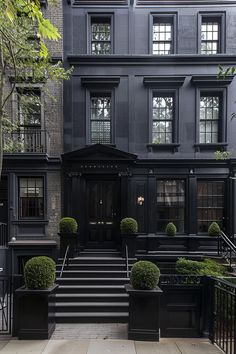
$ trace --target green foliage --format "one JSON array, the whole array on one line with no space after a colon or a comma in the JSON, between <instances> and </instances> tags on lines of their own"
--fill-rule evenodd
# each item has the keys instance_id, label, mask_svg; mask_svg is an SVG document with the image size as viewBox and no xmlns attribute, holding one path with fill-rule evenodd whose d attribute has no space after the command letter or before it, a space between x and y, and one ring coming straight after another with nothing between
<instances>
[{"instance_id":1,"label":"green foliage","mask_svg":"<svg viewBox=\"0 0 236 354\"><path fill-rule=\"evenodd\" d=\"M138 232L138 225L136 220L132 218L124 218L123 220L122 218L120 225L121 233L124 234L134 234Z\"/></svg>"},{"instance_id":2,"label":"green foliage","mask_svg":"<svg viewBox=\"0 0 236 354\"><path fill-rule=\"evenodd\" d=\"M231 152L216 150L218 151L215 151L214 155L216 160L228 160L230 157L231 156Z\"/></svg>"},{"instance_id":3,"label":"green foliage","mask_svg":"<svg viewBox=\"0 0 236 354\"><path fill-rule=\"evenodd\" d=\"M218 236L220 232L220 228L218 224L216 222L212 222L209 227L208 230L208 235L211 236Z\"/></svg>"},{"instance_id":4,"label":"green foliage","mask_svg":"<svg viewBox=\"0 0 236 354\"><path fill-rule=\"evenodd\" d=\"M24 270L24 276L26 287L30 289L40 289L42 290L50 288L54 283L55 279L56 270L56 266L55 262L51 258L44 256L40 256L38 257L34 257L29 260L26 264Z\"/></svg>"},{"instance_id":5,"label":"green foliage","mask_svg":"<svg viewBox=\"0 0 236 354\"><path fill-rule=\"evenodd\" d=\"M78 226L77 221L73 218L69 217L65 217L61 219L59 223L59 227L60 233L76 233L78 228Z\"/></svg>"},{"instance_id":6,"label":"green foliage","mask_svg":"<svg viewBox=\"0 0 236 354\"><path fill-rule=\"evenodd\" d=\"M159 282L160 272L159 268L153 263L148 261L137 261L133 266L131 270L130 281L134 289L147 290L151 290L155 288Z\"/></svg>"},{"instance_id":7,"label":"green foliage","mask_svg":"<svg viewBox=\"0 0 236 354\"><path fill-rule=\"evenodd\" d=\"M174 223L171 222L167 224L165 231L168 236L174 236L176 235L176 231L177 231L176 227Z\"/></svg>"},{"instance_id":8,"label":"green foliage","mask_svg":"<svg viewBox=\"0 0 236 354\"><path fill-rule=\"evenodd\" d=\"M203 275L220 276L224 276L226 273L226 268L215 261L210 259L205 259L202 261L194 261L183 258L179 258L176 263L176 269L177 273L185 275Z\"/></svg>"}]
</instances>

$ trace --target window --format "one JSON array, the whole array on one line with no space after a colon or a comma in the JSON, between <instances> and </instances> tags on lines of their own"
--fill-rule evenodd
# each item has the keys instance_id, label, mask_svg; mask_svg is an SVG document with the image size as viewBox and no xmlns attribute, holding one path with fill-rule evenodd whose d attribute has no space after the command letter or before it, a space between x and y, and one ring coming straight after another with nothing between
<instances>
[{"instance_id":1,"label":"window","mask_svg":"<svg viewBox=\"0 0 236 354\"><path fill-rule=\"evenodd\" d=\"M98 144L96 143L105 144L110 144L112 139L111 138L111 93L104 93L103 95L99 94L91 94L90 101L90 136L91 144Z\"/></svg>"},{"instance_id":2,"label":"window","mask_svg":"<svg viewBox=\"0 0 236 354\"><path fill-rule=\"evenodd\" d=\"M199 36L198 49L199 53L204 54L210 55L225 52L225 34L226 30L225 21L225 12L212 12L207 13L199 13Z\"/></svg>"},{"instance_id":3,"label":"window","mask_svg":"<svg viewBox=\"0 0 236 354\"><path fill-rule=\"evenodd\" d=\"M221 102L220 95L213 94L209 93L200 93L200 128L199 132L200 134L199 138L199 142L207 144L212 143L219 143L219 125L221 112L220 107Z\"/></svg>"},{"instance_id":4,"label":"window","mask_svg":"<svg viewBox=\"0 0 236 354\"><path fill-rule=\"evenodd\" d=\"M44 199L43 194L44 196L43 177L20 177L19 180L19 218L44 218Z\"/></svg>"},{"instance_id":5,"label":"window","mask_svg":"<svg viewBox=\"0 0 236 354\"><path fill-rule=\"evenodd\" d=\"M158 180L157 183L157 232L165 232L166 225L170 222L172 222L176 225L178 233L184 232L185 206L185 184L184 180Z\"/></svg>"},{"instance_id":6,"label":"window","mask_svg":"<svg viewBox=\"0 0 236 354\"><path fill-rule=\"evenodd\" d=\"M112 52L112 44L111 40L112 35L111 30L111 17L106 18L102 17L92 17L91 20L91 53L94 54L99 55L104 54L102 55L111 54Z\"/></svg>"},{"instance_id":7,"label":"window","mask_svg":"<svg viewBox=\"0 0 236 354\"><path fill-rule=\"evenodd\" d=\"M174 99L173 95L159 95L153 94L152 115L152 143L157 144L169 144L173 142L173 126L174 104Z\"/></svg>"},{"instance_id":8,"label":"window","mask_svg":"<svg viewBox=\"0 0 236 354\"><path fill-rule=\"evenodd\" d=\"M154 17L153 22L153 54L162 55L166 55L174 53L173 29L173 16L169 17L165 17L161 16L163 17Z\"/></svg>"},{"instance_id":9,"label":"window","mask_svg":"<svg viewBox=\"0 0 236 354\"><path fill-rule=\"evenodd\" d=\"M34 129L41 128L41 92L39 88L17 88L17 103L18 121L21 127L22 127L26 129Z\"/></svg>"},{"instance_id":10,"label":"window","mask_svg":"<svg viewBox=\"0 0 236 354\"><path fill-rule=\"evenodd\" d=\"M221 228L223 226L224 206L224 181L198 181L197 186L197 199L198 221L198 232L202 232L206 233L208 230L208 228L212 222L217 222Z\"/></svg>"}]
</instances>

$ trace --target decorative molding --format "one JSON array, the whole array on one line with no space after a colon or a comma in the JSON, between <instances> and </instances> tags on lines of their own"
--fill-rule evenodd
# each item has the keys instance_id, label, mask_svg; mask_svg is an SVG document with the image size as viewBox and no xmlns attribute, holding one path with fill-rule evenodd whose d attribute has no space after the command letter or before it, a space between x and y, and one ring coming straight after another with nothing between
<instances>
[{"instance_id":1,"label":"decorative molding","mask_svg":"<svg viewBox=\"0 0 236 354\"><path fill-rule=\"evenodd\" d=\"M198 5L202 6L209 5L223 5L228 4L232 5L236 4L236 0L136 0L136 6L145 7L149 6L150 7L154 7L164 5L176 5L174 6L183 5Z\"/></svg>"},{"instance_id":2,"label":"decorative molding","mask_svg":"<svg viewBox=\"0 0 236 354\"><path fill-rule=\"evenodd\" d=\"M222 151L226 151L227 145L229 145L225 142L221 142L223 143L202 143L194 144L195 150L197 152L204 151L208 151L212 150L215 151L221 149Z\"/></svg>"},{"instance_id":3,"label":"decorative molding","mask_svg":"<svg viewBox=\"0 0 236 354\"><path fill-rule=\"evenodd\" d=\"M233 75L229 75L223 78L222 79L215 75L194 75L191 80L192 84L200 87L221 87L229 85L232 81L234 77Z\"/></svg>"},{"instance_id":4,"label":"decorative molding","mask_svg":"<svg viewBox=\"0 0 236 354\"><path fill-rule=\"evenodd\" d=\"M94 6L92 7L99 6L128 6L128 0L72 0L72 5L75 6Z\"/></svg>"},{"instance_id":5,"label":"decorative molding","mask_svg":"<svg viewBox=\"0 0 236 354\"><path fill-rule=\"evenodd\" d=\"M144 85L147 86L154 88L158 88L169 87L176 88L182 86L185 80L185 76L147 76L149 77L144 77L143 80Z\"/></svg>"},{"instance_id":6,"label":"decorative molding","mask_svg":"<svg viewBox=\"0 0 236 354\"><path fill-rule=\"evenodd\" d=\"M108 55L79 55L69 54L67 57L68 62L72 65L97 65L110 66L108 65L116 66L129 65L133 66L138 65L165 65L184 65L188 64L195 65L227 65L235 65L236 59L236 55L216 54L218 55L202 55L198 54L186 55L179 55L175 54L169 55L136 55L116 55L112 54Z\"/></svg>"},{"instance_id":7,"label":"decorative molding","mask_svg":"<svg viewBox=\"0 0 236 354\"><path fill-rule=\"evenodd\" d=\"M168 144L147 144L147 146L148 152L163 151L167 151L178 152L178 149L180 145L179 143L172 143Z\"/></svg>"},{"instance_id":8,"label":"decorative molding","mask_svg":"<svg viewBox=\"0 0 236 354\"><path fill-rule=\"evenodd\" d=\"M108 77L103 76L101 77L82 77L81 80L81 84L86 87L91 88L95 88L99 86L104 87L109 87L107 86L113 87L118 86L120 82L120 77Z\"/></svg>"}]
</instances>

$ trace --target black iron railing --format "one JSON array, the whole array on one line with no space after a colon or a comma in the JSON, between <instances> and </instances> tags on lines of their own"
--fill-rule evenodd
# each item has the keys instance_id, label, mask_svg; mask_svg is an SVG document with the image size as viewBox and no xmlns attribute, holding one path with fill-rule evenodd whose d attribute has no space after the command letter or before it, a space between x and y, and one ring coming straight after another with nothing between
<instances>
[{"instance_id":1,"label":"black iron railing","mask_svg":"<svg viewBox=\"0 0 236 354\"><path fill-rule=\"evenodd\" d=\"M212 315L210 339L226 354L236 354L236 347L235 343L236 337L236 308L235 304L236 298L236 285L231 281L235 281L235 277L230 279L212 279L213 284L212 311Z\"/></svg>"},{"instance_id":2,"label":"black iron railing","mask_svg":"<svg viewBox=\"0 0 236 354\"><path fill-rule=\"evenodd\" d=\"M129 260L128 251L128 247L126 243L125 247L126 257L126 273L128 279L129 277Z\"/></svg>"},{"instance_id":3,"label":"black iron railing","mask_svg":"<svg viewBox=\"0 0 236 354\"><path fill-rule=\"evenodd\" d=\"M232 267L236 266L236 247L234 243L225 235L223 231L221 231L218 236L218 255L224 258L229 264Z\"/></svg>"},{"instance_id":4,"label":"black iron railing","mask_svg":"<svg viewBox=\"0 0 236 354\"><path fill-rule=\"evenodd\" d=\"M62 266L59 277L61 278L62 277L65 265L66 263L68 268L69 264L69 253L70 245L67 245L67 246L64 256Z\"/></svg>"},{"instance_id":5,"label":"black iron railing","mask_svg":"<svg viewBox=\"0 0 236 354\"><path fill-rule=\"evenodd\" d=\"M6 153L49 153L49 134L46 130L36 129L29 129L23 130L19 129L19 130L4 134L3 143L3 151Z\"/></svg>"},{"instance_id":6,"label":"black iron railing","mask_svg":"<svg viewBox=\"0 0 236 354\"><path fill-rule=\"evenodd\" d=\"M11 334L12 328L12 280L10 276L0 276L0 335L6 335Z\"/></svg>"},{"instance_id":7,"label":"black iron railing","mask_svg":"<svg viewBox=\"0 0 236 354\"><path fill-rule=\"evenodd\" d=\"M8 242L8 237L7 224L5 223L1 223L0 221L0 246L5 246L3 247L7 246Z\"/></svg>"}]
</instances>

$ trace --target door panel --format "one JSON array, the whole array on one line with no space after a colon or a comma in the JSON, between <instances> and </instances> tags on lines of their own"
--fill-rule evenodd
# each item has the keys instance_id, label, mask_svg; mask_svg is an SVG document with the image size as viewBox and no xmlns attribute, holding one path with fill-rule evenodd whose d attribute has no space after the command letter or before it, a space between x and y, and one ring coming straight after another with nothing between
<instances>
[{"instance_id":1,"label":"door panel","mask_svg":"<svg viewBox=\"0 0 236 354\"><path fill-rule=\"evenodd\" d=\"M117 228L118 224L117 220L119 214L118 207L118 201L119 185L117 181L111 180L105 180L95 181L91 180L87 182L87 223L88 227L87 238L88 243L92 243L97 247L115 247L117 239Z\"/></svg>"}]
</instances>

